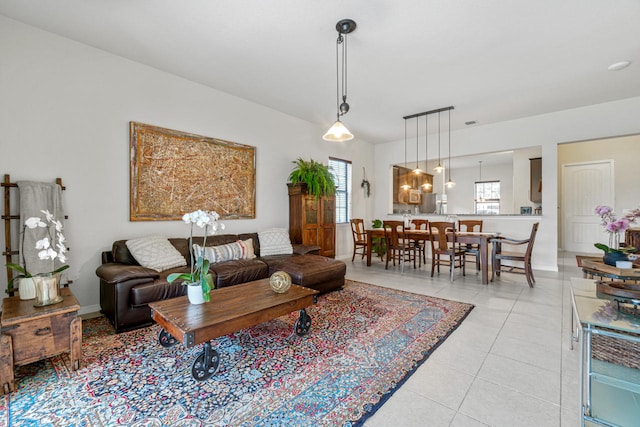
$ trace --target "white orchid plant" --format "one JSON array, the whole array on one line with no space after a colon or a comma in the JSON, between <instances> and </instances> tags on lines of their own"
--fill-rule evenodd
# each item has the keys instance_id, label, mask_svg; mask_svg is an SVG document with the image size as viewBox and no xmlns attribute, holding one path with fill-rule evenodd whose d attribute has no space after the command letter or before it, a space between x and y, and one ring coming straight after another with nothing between
<instances>
[{"instance_id":1,"label":"white orchid plant","mask_svg":"<svg viewBox=\"0 0 640 427\"><path fill-rule=\"evenodd\" d=\"M35 242L35 248L38 252L39 259L44 260L57 260L61 263L67 262L67 249L65 244L66 240L62 232L63 228L62 222L58 220L47 210L40 210L44 215L44 220L39 217L30 217L26 219L23 229L23 243L26 229L46 228L49 235ZM15 280L23 278L30 278L34 276L26 270L26 266L10 263L6 263L7 267L19 273L10 280L8 284L8 292L13 292L13 284ZM69 268L69 265L63 265L49 273L43 273L43 275L51 275L59 273ZM55 233L51 231L54 229Z\"/></svg>"},{"instance_id":2,"label":"white orchid plant","mask_svg":"<svg viewBox=\"0 0 640 427\"><path fill-rule=\"evenodd\" d=\"M204 302L210 301L210 292L214 287L213 278L209 271L210 261L205 259L202 252L195 258L193 248L193 231L194 225L200 228L204 228L204 236L203 247L206 246L206 240L207 236L216 234L218 230L224 230L224 224L219 222L219 214L214 211L208 211L198 210L193 212L185 214L182 218L183 221L191 226L189 240L189 248L191 260L191 265L190 273L173 273L167 276L167 280L170 284L179 279L183 280L182 284L187 285L195 283L199 283L202 289Z\"/></svg>"}]
</instances>

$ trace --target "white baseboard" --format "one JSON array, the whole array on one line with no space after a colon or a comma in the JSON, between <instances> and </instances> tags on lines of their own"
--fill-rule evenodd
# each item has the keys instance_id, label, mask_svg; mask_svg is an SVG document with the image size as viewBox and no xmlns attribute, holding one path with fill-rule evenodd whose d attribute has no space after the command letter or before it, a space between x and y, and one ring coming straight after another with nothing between
<instances>
[{"instance_id":1,"label":"white baseboard","mask_svg":"<svg viewBox=\"0 0 640 427\"><path fill-rule=\"evenodd\" d=\"M92 313L99 313L101 308L99 304L93 304L95 305L84 306L79 309L78 314L80 315L84 315Z\"/></svg>"}]
</instances>

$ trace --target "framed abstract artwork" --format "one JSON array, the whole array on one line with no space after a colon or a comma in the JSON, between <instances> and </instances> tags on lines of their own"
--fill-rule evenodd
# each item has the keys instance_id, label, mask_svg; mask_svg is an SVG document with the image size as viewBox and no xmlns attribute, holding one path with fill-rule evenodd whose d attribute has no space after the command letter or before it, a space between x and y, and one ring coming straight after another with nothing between
<instances>
[{"instance_id":1,"label":"framed abstract artwork","mask_svg":"<svg viewBox=\"0 0 640 427\"><path fill-rule=\"evenodd\" d=\"M130 121L130 221L180 220L185 213L200 209L216 211L222 219L246 219L255 218L255 147Z\"/></svg>"}]
</instances>

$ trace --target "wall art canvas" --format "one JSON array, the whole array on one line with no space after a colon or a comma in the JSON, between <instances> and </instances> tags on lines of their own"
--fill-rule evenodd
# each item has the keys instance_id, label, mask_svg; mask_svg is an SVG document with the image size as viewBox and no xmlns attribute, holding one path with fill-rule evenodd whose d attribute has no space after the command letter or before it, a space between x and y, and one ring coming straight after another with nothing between
<instances>
[{"instance_id":1,"label":"wall art canvas","mask_svg":"<svg viewBox=\"0 0 640 427\"><path fill-rule=\"evenodd\" d=\"M130 122L130 221L179 220L184 214L198 209L207 210L214 210L219 213L222 219L241 219L255 218L255 147L237 143L134 122Z\"/></svg>"}]
</instances>

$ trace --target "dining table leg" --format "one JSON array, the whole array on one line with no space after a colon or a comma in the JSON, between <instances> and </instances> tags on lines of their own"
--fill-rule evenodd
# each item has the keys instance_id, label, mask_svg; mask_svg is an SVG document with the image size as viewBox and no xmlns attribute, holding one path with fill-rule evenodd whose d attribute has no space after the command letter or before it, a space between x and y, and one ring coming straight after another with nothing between
<instances>
[{"instance_id":1,"label":"dining table leg","mask_svg":"<svg viewBox=\"0 0 640 427\"><path fill-rule=\"evenodd\" d=\"M367 230L366 254L366 265L371 267L372 249L372 242L373 238L372 236L372 232L371 232Z\"/></svg>"},{"instance_id":2,"label":"dining table leg","mask_svg":"<svg viewBox=\"0 0 640 427\"><path fill-rule=\"evenodd\" d=\"M480 241L480 256L481 276L482 284L488 285L488 239L482 238Z\"/></svg>"}]
</instances>

